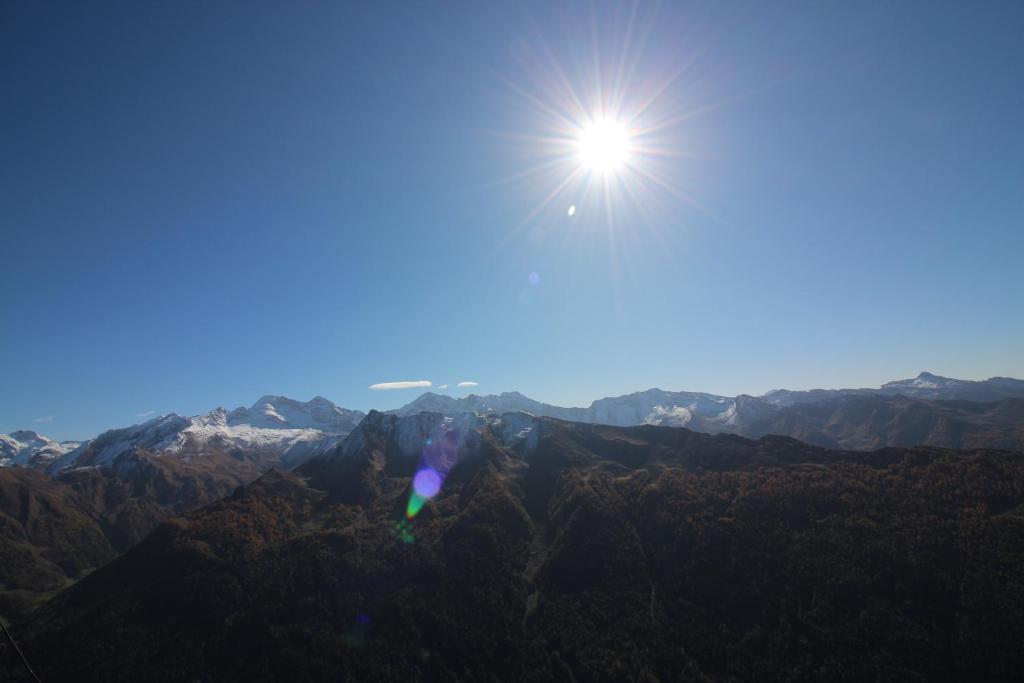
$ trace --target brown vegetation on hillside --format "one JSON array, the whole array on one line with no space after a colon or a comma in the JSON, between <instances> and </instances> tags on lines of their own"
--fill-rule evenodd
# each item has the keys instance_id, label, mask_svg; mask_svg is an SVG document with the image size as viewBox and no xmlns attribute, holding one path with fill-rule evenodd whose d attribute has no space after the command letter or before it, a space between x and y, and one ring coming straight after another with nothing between
<instances>
[{"instance_id":1,"label":"brown vegetation on hillside","mask_svg":"<svg viewBox=\"0 0 1024 683\"><path fill-rule=\"evenodd\" d=\"M658 427L614 428L541 420L536 448L508 448L487 432L465 453L440 494L411 522L402 515L409 479L395 474L413 468L383 434L345 464L376 497L335 496L293 475L274 472L223 501L183 519L168 522L134 549L55 598L14 629L46 680L492 680L1011 679L1024 667L1019 644L1024 637L1024 458L1009 452L887 449L871 453L829 451L779 437L755 441ZM313 480L330 481L320 465Z\"/></svg>"}]
</instances>

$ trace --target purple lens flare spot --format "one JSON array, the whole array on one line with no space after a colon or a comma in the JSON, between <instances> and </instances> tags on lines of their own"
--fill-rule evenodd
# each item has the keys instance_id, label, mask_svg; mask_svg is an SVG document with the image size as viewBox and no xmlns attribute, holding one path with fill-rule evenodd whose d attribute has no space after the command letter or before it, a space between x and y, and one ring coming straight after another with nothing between
<instances>
[{"instance_id":1,"label":"purple lens flare spot","mask_svg":"<svg viewBox=\"0 0 1024 683\"><path fill-rule=\"evenodd\" d=\"M428 499L434 497L440 489L441 485L441 477L436 471L430 468L425 468L418 471L414 477L413 482L413 489L421 496Z\"/></svg>"}]
</instances>

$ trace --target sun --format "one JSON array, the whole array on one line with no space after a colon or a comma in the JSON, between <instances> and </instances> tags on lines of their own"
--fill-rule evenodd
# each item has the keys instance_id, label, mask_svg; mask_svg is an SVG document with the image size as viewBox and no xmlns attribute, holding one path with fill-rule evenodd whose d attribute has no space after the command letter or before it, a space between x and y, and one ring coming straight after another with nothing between
<instances>
[{"instance_id":1,"label":"sun","mask_svg":"<svg viewBox=\"0 0 1024 683\"><path fill-rule=\"evenodd\" d=\"M605 173L617 172L628 163L631 149L631 136L626 126L616 121L607 119L599 119L586 124L579 130L576 144L579 160L584 169Z\"/></svg>"},{"instance_id":2,"label":"sun","mask_svg":"<svg viewBox=\"0 0 1024 683\"><path fill-rule=\"evenodd\" d=\"M613 3L615 8L608 17L595 9L587 30L571 31L549 45L539 33L535 42L525 40L517 47L515 72L501 79L507 88L501 111L515 112L516 130L494 131L502 146L508 146L507 159L516 162L497 183L518 186L529 199L524 215L510 231L509 237L527 231L540 241L557 219L572 220L582 239L593 239L595 225L606 229L611 243L643 226L656 234L680 223L679 204L707 213L697 202L689 183L696 178L697 158L710 154L710 141L701 140L702 129L690 121L722 106L706 99L701 84L714 79L698 70L699 55L677 50L675 42L668 52L647 49L645 37L657 27L657 13L638 12L635 3ZM596 29L607 20L607 30Z\"/></svg>"}]
</instances>

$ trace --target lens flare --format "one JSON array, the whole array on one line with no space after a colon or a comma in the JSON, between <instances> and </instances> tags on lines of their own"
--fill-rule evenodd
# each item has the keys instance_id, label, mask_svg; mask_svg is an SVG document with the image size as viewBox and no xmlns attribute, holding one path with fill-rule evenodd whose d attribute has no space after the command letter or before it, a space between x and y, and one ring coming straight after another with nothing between
<instances>
[{"instance_id":1,"label":"lens flare","mask_svg":"<svg viewBox=\"0 0 1024 683\"><path fill-rule=\"evenodd\" d=\"M418 471L414 477L412 485L416 493L420 496L426 499L432 498L439 492L441 485L441 478L437 471L430 468L425 468Z\"/></svg>"},{"instance_id":2,"label":"lens flare","mask_svg":"<svg viewBox=\"0 0 1024 683\"><path fill-rule=\"evenodd\" d=\"M459 450L464 438L464 432L455 426L451 418L446 418L424 442L420 460L420 466L413 477L410 494L407 504L403 530L408 529L411 542L411 521L420 513L427 501L438 495L448 474L457 463Z\"/></svg>"},{"instance_id":3,"label":"lens flare","mask_svg":"<svg viewBox=\"0 0 1024 683\"><path fill-rule=\"evenodd\" d=\"M398 520L393 527L393 531L398 540L407 545L412 545L415 541L415 537L413 533L412 525L409 520Z\"/></svg>"},{"instance_id":4,"label":"lens flare","mask_svg":"<svg viewBox=\"0 0 1024 683\"><path fill-rule=\"evenodd\" d=\"M407 504L406 515L407 519L411 520L419 513L426 502L427 498L423 497L414 490L411 494Z\"/></svg>"}]
</instances>

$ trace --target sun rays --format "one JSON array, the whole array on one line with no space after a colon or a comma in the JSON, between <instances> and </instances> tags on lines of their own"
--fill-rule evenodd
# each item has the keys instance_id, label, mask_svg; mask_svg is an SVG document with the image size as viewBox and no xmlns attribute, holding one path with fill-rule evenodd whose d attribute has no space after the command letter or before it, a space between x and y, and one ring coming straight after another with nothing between
<instances>
[{"instance_id":1,"label":"sun rays","mask_svg":"<svg viewBox=\"0 0 1024 683\"><path fill-rule=\"evenodd\" d=\"M602 242L613 247L623 239L647 239L661 245L680 221L681 208L702 211L692 180L694 160L703 156L685 127L693 114L713 108L705 79L698 78L696 48L692 54L668 55L656 52L646 43L657 18L653 15L640 18L635 7L613 18L604 17L607 31L599 30L596 16L573 24L582 28L554 47L541 32L516 44L516 60L520 68L514 77L501 77L500 85L519 130L496 133L516 169L499 183L524 198L525 211L501 242L505 243L525 231L533 234L564 230L564 240L592 242L603 231L608 233Z\"/></svg>"}]
</instances>

